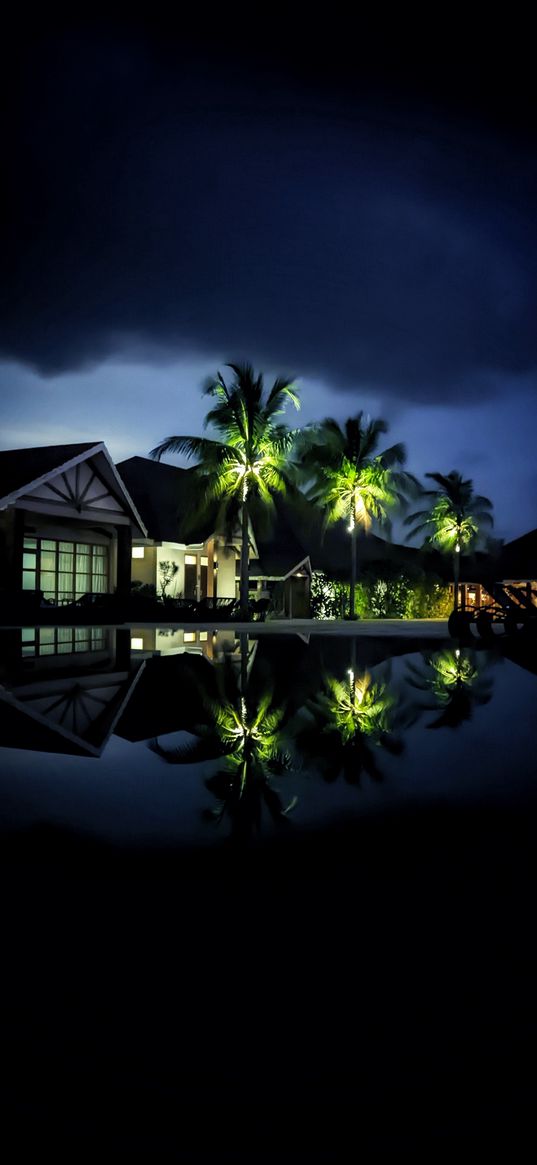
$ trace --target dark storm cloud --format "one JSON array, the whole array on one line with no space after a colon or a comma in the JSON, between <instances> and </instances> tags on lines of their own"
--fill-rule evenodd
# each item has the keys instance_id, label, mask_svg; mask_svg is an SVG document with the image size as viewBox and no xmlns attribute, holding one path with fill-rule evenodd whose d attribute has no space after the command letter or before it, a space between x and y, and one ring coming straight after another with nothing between
<instances>
[{"instance_id":1,"label":"dark storm cloud","mask_svg":"<svg viewBox=\"0 0 537 1165\"><path fill-rule=\"evenodd\" d=\"M130 44L98 37L55 39L25 60L13 115L14 162L9 171L12 200L5 306L0 340L2 352L49 375L86 366L131 347L164 359L186 351L227 352L354 389L359 385L410 400L467 400L471 383L492 394L504 375L524 375L537 367L534 318L537 290L533 212L537 172L525 144L424 111L417 101L407 114L368 94L345 100L271 74L167 56L135 38Z\"/></svg>"}]
</instances>

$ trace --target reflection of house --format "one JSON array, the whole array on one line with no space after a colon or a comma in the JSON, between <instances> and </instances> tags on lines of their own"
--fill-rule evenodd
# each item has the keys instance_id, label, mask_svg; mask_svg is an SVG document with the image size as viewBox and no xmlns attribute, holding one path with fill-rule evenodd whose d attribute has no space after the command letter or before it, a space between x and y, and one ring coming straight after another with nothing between
<instances>
[{"instance_id":1,"label":"reflection of house","mask_svg":"<svg viewBox=\"0 0 537 1165\"><path fill-rule=\"evenodd\" d=\"M459 588L459 598L462 605L478 608L489 604L492 600L489 590L493 592L495 583L505 587L509 598L517 602L517 592L522 603L528 601L537 606L537 529L505 544L502 548L496 560L492 561L482 554L481 568L476 567L476 563L471 561L461 563L461 582Z\"/></svg>"},{"instance_id":2,"label":"reflection of house","mask_svg":"<svg viewBox=\"0 0 537 1165\"><path fill-rule=\"evenodd\" d=\"M235 576L238 548L226 546L223 538L216 536L211 516L193 528L189 518L195 500L192 471L154 461L141 457L134 457L117 464L118 471L141 514L147 529L147 536L133 539L132 558L132 580L155 586L160 593L163 574L160 569L162 563L171 562L178 568L168 586L166 593L173 597L200 599L213 596L234 598L236 594Z\"/></svg>"},{"instance_id":3,"label":"reflection of house","mask_svg":"<svg viewBox=\"0 0 537 1165\"><path fill-rule=\"evenodd\" d=\"M43 593L45 598L59 603L72 601L87 593L115 593L124 598L130 591L131 535L145 536L145 527L105 447L101 442L4 451L0 452L0 575L2 589L11 597L24 592Z\"/></svg>"},{"instance_id":4,"label":"reflection of house","mask_svg":"<svg viewBox=\"0 0 537 1165\"><path fill-rule=\"evenodd\" d=\"M27 627L0 632L0 732L3 746L94 757L100 755L127 703L144 666L143 662L131 669L128 631L97 627Z\"/></svg>"}]
</instances>

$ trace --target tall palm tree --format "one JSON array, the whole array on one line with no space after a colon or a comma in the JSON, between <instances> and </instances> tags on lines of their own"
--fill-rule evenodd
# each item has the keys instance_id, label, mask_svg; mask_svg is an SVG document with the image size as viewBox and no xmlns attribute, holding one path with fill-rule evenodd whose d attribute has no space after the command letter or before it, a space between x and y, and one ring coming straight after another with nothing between
<instances>
[{"instance_id":1,"label":"tall palm tree","mask_svg":"<svg viewBox=\"0 0 537 1165\"><path fill-rule=\"evenodd\" d=\"M263 806L276 824L285 821L296 803L296 796L285 806L273 779L292 771L292 759L286 743L286 708L275 702L270 684L250 682L250 677L237 676L230 658L215 666L216 696L202 689L203 721L194 725L190 742L174 747L163 747L157 739L150 742L149 748L168 763L175 765L193 764L216 760L222 761L220 768L205 780L205 785L218 801L218 807L204 815L220 822L226 813L230 818L234 840L247 841L252 832L261 828Z\"/></svg>"},{"instance_id":2,"label":"tall palm tree","mask_svg":"<svg viewBox=\"0 0 537 1165\"><path fill-rule=\"evenodd\" d=\"M241 528L240 594L241 618L248 617L249 531L251 508L256 502L269 511L274 509L273 494L285 493L290 482L288 470L294 435L278 420L290 400L299 409L298 394L291 380L285 377L278 377L270 389L265 388L262 374L256 375L250 364L228 364L234 376L228 385L220 372L206 383L204 392L216 401L205 417L204 427L213 426L221 439L184 436L170 436L150 452L150 456L158 460L166 453L179 453L196 460L196 475L200 491L195 517L216 505L218 526L231 536L239 521Z\"/></svg>"},{"instance_id":3,"label":"tall palm tree","mask_svg":"<svg viewBox=\"0 0 537 1165\"><path fill-rule=\"evenodd\" d=\"M399 442L381 453L377 452L380 436L388 431L388 423L381 419L370 420L360 411L356 416L348 419L342 428L335 419L327 418L321 424L303 432L297 443L304 479L309 481L308 497L324 510L324 527L342 520L347 521L351 539L350 619L355 617L356 559L356 529L369 531L374 518L379 524L389 527L389 512L400 504L413 483L412 477L398 468L404 464L406 457L405 446Z\"/></svg>"},{"instance_id":4,"label":"tall palm tree","mask_svg":"<svg viewBox=\"0 0 537 1165\"><path fill-rule=\"evenodd\" d=\"M463 722L471 719L473 707L487 704L492 696L492 677L486 671L490 664L490 656L486 653L463 649L444 648L436 653L423 653L419 666L408 661L408 683L411 687L427 694L428 698L414 706L410 723L414 723L422 711L439 711L440 715L426 727L433 729L443 727L458 728Z\"/></svg>"},{"instance_id":5,"label":"tall palm tree","mask_svg":"<svg viewBox=\"0 0 537 1165\"><path fill-rule=\"evenodd\" d=\"M452 470L449 474L429 473L425 475L437 483L437 488L423 491L422 497L429 499L428 507L407 517L404 524L411 526L408 538L425 533L424 544L436 547L445 553L452 553L454 562L454 608L458 611L459 599L460 553L476 548L485 527L489 528L493 526L492 503L487 497L474 494L472 479L464 480L461 474Z\"/></svg>"},{"instance_id":6,"label":"tall palm tree","mask_svg":"<svg viewBox=\"0 0 537 1165\"><path fill-rule=\"evenodd\" d=\"M322 690L306 704L307 719L296 731L296 747L308 764L318 771L326 782L334 782L342 773L346 783L359 785L362 773L366 772L374 781L383 778L375 757L376 749L384 749L394 755L399 755L403 747L402 742L395 732L396 720L396 696L383 678L375 678L367 671L357 674L352 665L348 672L348 682L340 680L330 673L324 673Z\"/></svg>"}]
</instances>

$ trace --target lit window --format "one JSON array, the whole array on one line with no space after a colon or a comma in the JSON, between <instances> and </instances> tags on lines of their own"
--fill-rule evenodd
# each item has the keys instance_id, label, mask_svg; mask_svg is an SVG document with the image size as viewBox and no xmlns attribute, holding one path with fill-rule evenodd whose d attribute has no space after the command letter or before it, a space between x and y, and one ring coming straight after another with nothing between
<instances>
[{"instance_id":1,"label":"lit window","mask_svg":"<svg viewBox=\"0 0 537 1165\"><path fill-rule=\"evenodd\" d=\"M208 557L206 556L201 556L200 558L200 562L201 566L208 566Z\"/></svg>"},{"instance_id":2,"label":"lit window","mask_svg":"<svg viewBox=\"0 0 537 1165\"><path fill-rule=\"evenodd\" d=\"M132 546L132 559L143 559L145 552L145 548L142 546Z\"/></svg>"},{"instance_id":3,"label":"lit window","mask_svg":"<svg viewBox=\"0 0 537 1165\"><path fill-rule=\"evenodd\" d=\"M196 641L196 632L184 632L184 643L191 643Z\"/></svg>"},{"instance_id":4,"label":"lit window","mask_svg":"<svg viewBox=\"0 0 537 1165\"><path fill-rule=\"evenodd\" d=\"M197 563L197 559L195 555L185 554L185 558L184 560L186 565L196 565Z\"/></svg>"},{"instance_id":5,"label":"lit window","mask_svg":"<svg viewBox=\"0 0 537 1165\"><path fill-rule=\"evenodd\" d=\"M142 637L131 637L130 645L132 650L143 650L144 642Z\"/></svg>"},{"instance_id":6,"label":"lit window","mask_svg":"<svg viewBox=\"0 0 537 1165\"><path fill-rule=\"evenodd\" d=\"M205 632L200 632L199 636L200 642L206 642L208 638L208 634L205 630Z\"/></svg>"}]
</instances>

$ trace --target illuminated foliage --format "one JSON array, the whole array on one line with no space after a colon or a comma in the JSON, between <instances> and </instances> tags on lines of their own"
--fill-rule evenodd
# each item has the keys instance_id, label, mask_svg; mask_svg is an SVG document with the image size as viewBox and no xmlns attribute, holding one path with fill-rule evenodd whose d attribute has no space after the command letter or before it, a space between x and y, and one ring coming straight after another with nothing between
<instances>
[{"instance_id":1,"label":"illuminated foliage","mask_svg":"<svg viewBox=\"0 0 537 1165\"><path fill-rule=\"evenodd\" d=\"M331 418L304 432L299 439L298 448L309 498L323 510L325 527L340 521L346 520L351 537L350 613L352 617L355 611L356 555L355 530L360 528L367 532L374 521L388 528L390 512L400 504L413 482L412 477L398 469L405 461L405 447L397 443L380 454L377 450L380 436L388 431L386 421L365 419L362 412L346 421L344 428Z\"/></svg>"},{"instance_id":2,"label":"illuminated foliage","mask_svg":"<svg viewBox=\"0 0 537 1165\"><path fill-rule=\"evenodd\" d=\"M458 588L460 552L474 550L484 528L493 526L491 500L473 493L473 482L469 479L465 481L458 472L453 471L447 475L432 473L425 475L437 483L438 489L423 491L423 497L430 499L427 508L407 517L404 524L411 527L408 537L424 534L424 545L431 545L446 553L454 553L454 583L455 607L458 608Z\"/></svg>"},{"instance_id":3,"label":"illuminated foliage","mask_svg":"<svg viewBox=\"0 0 537 1165\"><path fill-rule=\"evenodd\" d=\"M375 753L379 747L398 755L402 750L402 744L394 733L395 696L385 681L373 678L369 671L359 675L351 668L347 674L349 679L343 681L327 673L324 678L323 690L307 704L310 721L297 732L296 740L297 746L313 769L317 769L326 781L334 781L341 773L349 784L359 784L362 773L366 772L372 779L379 780L382 775L377 764Z\"/></svg>"},{"instance_id":4,"label":"illuminated foliage","mask_svg":"<svg viewBox=\"0 0 537 1165\"><path fill-rule=\"evenodd\" d=\"M447 618L452 608L452 602L448 587L435 576L418 573L414 577L402 569L390 577L379 577L368 570L362 573L355 589L355 610L361 619L380 618L418 619L423 618ZM348 602L349 584L331 580L322 572L315 571L312 576L311 589L311 603L312 617L320 619L339 619Z\"/></svg>"},{"instance_id":5,"label":"illuminated foliage","mask_svg":"<svg viewBox=\"0 0 537 1165\"><path fill-rule=\"evenodd\" d=\"M440 710L440 716L429 724L429 728L458 727L461 723L470 719L474 705L488 704L492 694L492 681L485 673L489 657L483 653L479 656L469 649L447 648L434 653L424 655L422 666L408 663L409 684L419 691L429 694L433 697L417 704L415 712Z\"/></svg>"},{"instance_id":6,"label":"illuminated foliage","mask_svg":"<svg viewBox=\"0 0 537 1165\"><path fill-rule=\"evenodd\" d=\"M270 390L265 388L262 374L256 376L251 365L229 364L233 377L229 385L220 372L206 383L205 393L214 399L213 407L207 413L204 424L217 432L219 439L179 436L169 437L151 451L150 456L156 459L167 453L177 453L196 460L196 483L197 495L191 516L192 523L208 514L216 511L216 529L225 531L230 541L235 535L240 522L241 534L241 610L247 615L248 604L249 522L252 505L258 504L267 511L274 509L273 494L285 492L290 484L289 467L294 435L278 420L289 402L299 409L298 394L291 381L283 377L277 379Z\"/></svg>"},{"instance_id":7,"label":"illuminated foliage","mask_svg":"<svg viewBox=\"0 0 537 1165\"><path fill-rule=\"evenodd\" d=\"M215 668L218 692L216 697L201 693L207 718L193 729L194 740L175 748L164 748L156 741L151 742L150 748L170 764L189 764L221 759L224 765L205 780L206 786L219 802L217 809L207 811L206 817L220 821L227 815L230 819L234 838L245 840L261 826L263 805L274 822L284 821L296 802L296 797L285 807L273 783L274 778L290 770L292 766L290 752L286 749L284 736L285 708L274 705L270 689L256 696L247 683L244 695L230 660Z\"/></svg>"}]
</instances>

